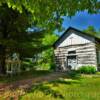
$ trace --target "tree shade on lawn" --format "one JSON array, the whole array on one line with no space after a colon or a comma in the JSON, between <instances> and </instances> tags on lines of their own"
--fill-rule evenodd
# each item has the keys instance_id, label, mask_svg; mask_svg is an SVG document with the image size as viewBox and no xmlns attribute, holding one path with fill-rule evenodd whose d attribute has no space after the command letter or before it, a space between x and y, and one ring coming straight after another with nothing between
<instances>
[{"instance_id":1,"label":"tree shade on lawn","mask_svg":"<svg viewBox=\"0 0 100 100\"><path fill-rule=\"evenodd\" d=\"M19 100L74 100L72 99L77 100L99 100L100 98L100 73L96 74L98 75L94 74L96 75L81 75L83 76L78 75L77 77L70 76L69 78L66 76L61 76L59 77L61 78L57 77L57 74L49 79L49 83L46 78L46 81L42 80L42 84L39 80L38 82L40 82L36 84L36 83L32 85L29 89L25 89L25 90L20 88L19 90L17 87L17 89L5 91L4 93L0 94L0 99L3 100L11 99L15 99L17 98ZM40 75L42 74L43 76L43 72L40 74L37 74L37 71L36 74L42 76ZM44 77L48 76L49 75L44 74L45 75ZM56 80L54 80L54 77L56 77ZM25 86L27 86L26 84ZM50 81L51 80L53 81Z\"/></svg>"},{"instance_id":2,"label":"tree shade on lawn","mask_svg":"<svg viewBox=\"0 0 100 100\"><path fill-rule=\"evenodd\" d=\"M35 47L35 50L33 51L38 51L37 48L40 47L41 49L41 42L40 40L41 35L39 34L27 34L29 33L25 31L27 28L32 26L32 25L40 27L50 31L52 31L56 28L61 29L62 18L60 16L66 15L72 17L70 16L74 16L78 11L82 11L86 10L90 13L92 14L95 13L99 13L100 6L100 2L96 0L57 0L0 0L0 44L2 45L1 52L0 72L5 73L5 63L6 53L16 52L16 49L18 53L19 52L21 51L20 48L28 54L28 53L31 49L32 52ZM48 32L47 30L46 32ZM37 39L38 37L39 39ZM38 47L37 45L38 43ZM22 49L23 48L25 49Z\"/></svg>"},{"instance_id":3,"label":"tree shade on lawn","mask_svg":"<svg viewBox=\"0 0 100 100\"><path fill-rule=\"evenodd\" d=\"M87 77L77 80L76 78L76 80L72 79L65 79L63 78L60 80L48 83L45 83L41 85L41 84L37 86L33 86L33 88L29 91L31 92L25 93L27 94L23 96L22 95L21 100L29 99L36 100L40 99L41 100L48 100L46 99L51 100L74 100L72 99L79 100L99 100L100 96L100 87L99 83L100 81L100 77L96 78L97 77L93 78L85 78Z\"/></svg>"}]
</instances>

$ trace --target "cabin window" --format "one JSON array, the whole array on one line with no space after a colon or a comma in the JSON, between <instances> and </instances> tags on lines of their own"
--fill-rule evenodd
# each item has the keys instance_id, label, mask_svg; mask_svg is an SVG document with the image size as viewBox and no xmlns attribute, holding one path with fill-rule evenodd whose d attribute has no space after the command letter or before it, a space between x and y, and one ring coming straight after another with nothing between
<instances>
[{"instance_id":1,"label":"cabin window","mask_svg":"<svg viewBox=\"0 0 100 100\"><path fill-rule=\"evenodd\" d=\"M75 49L74 51L68 51L68 54L76 54L76 53Z\"/></svg>"}]
</instances>

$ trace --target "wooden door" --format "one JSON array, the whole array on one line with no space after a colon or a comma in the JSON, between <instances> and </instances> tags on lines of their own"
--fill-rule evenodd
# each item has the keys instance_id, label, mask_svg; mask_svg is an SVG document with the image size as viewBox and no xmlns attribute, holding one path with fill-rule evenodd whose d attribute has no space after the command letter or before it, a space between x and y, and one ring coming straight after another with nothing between
<instances>
[{"instance_id":1,"label":"wooden door","mask_svg":"<svg viewBox=\"0 0 100 100\"><path fill-rule=\"evenodd\" d=\"M75 56L68 56L67 59L67 67L71 69L75 69L76 66L77 68L77 57Z\"/></svg>"}]
</instances>

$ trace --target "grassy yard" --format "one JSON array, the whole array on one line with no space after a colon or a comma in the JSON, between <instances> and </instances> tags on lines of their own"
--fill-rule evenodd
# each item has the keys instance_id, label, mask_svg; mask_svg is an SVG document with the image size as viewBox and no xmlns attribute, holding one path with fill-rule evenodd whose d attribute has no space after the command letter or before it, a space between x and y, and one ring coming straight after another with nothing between
<instances>
[{"instance_id":1,"label":"grassy yard","mask_svg":"<svg viewBox=\"0 0 100 100\"><path fill-rule=\"evenodd\" d=\"M94 77L96 78L91 77L93 78L82 78L77 80L75 79L70 79L62 78L56 81L46 83L39 85L35 87L34 85L32 88L32 90L31 90L24 95L19 99L24 100L100 100L100 78Z\"/></svg>"},{"instance_id":2,"label":"grassy yard","mask_svg":"<svg viewBox=\"0 0 100 100\"><path fill-rule=\"evenodd\" d=\"M39 84L35 84L29 89L25 91L26 90L20 90L20 89L12 91L9 91L4 94L0 96L1 99L0 100L7 100L6 98L11 98L9 99L8 100L100 100L100 77L99 73L97 77L97 75L81 75L83 76L72 74L68 76L67 75L63 77L61 77L58 79L53 81L40 83ZM14 96L15 94L17 99L13 99L13 94ZM22 95L21 96L17 96L17 93L18 94Z\"/></svg>"}]
</instances>

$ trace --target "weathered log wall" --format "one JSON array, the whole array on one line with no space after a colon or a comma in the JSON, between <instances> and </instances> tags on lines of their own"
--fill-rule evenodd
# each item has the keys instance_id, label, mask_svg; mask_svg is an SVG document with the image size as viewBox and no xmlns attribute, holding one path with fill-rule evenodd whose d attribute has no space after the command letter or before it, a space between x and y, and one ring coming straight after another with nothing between
<instances>
[{"instance_id":1,"label":"weathered log wall","mask_svg":"<svg viewBox=\"0 0 100 100\"><path fill-rule=\"evenodd\" d=\"M68 52L70 49L73 50L77 51L76 52L77 58L77 64L76 69L81 66L88 65L97 66L97 61L96 48L95 43L91 42L89 43L84 44L72 45L64 47L60 47L56 48L54 52L55 54L55 61L57 68L57 70L68 70L67 65L67 56L69 55Z\"/></svg>"}]
</instances>

